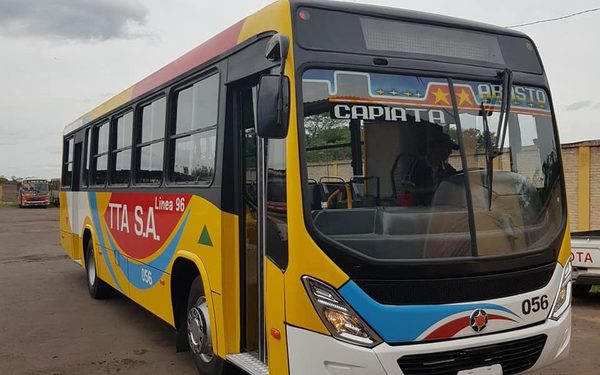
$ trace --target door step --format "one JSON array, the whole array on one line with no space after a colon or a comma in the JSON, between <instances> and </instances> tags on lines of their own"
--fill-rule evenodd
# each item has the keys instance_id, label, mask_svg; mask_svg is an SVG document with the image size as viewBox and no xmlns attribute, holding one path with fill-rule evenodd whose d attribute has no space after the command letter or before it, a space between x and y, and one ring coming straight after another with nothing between
<instances>
[{"instance_id":1,"label":"door step","mask_svg":"<svg viewBox=\"0 0 600 375\"><path fill-rule=\"evenodd\" d=\"M226 356L226 360L237 366L241 369L247 372L251 375L268 375L269 371L268 366L264 363L256 358L253 354L249 353L241 353L239 354L232 354Z\"/></svg>"}]
</instances>

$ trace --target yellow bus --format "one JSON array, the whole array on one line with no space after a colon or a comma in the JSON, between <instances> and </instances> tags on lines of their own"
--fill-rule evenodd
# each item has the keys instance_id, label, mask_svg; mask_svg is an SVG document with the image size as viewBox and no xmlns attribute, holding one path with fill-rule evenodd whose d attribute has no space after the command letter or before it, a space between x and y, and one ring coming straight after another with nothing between
<instances>
[{"instance_id":1,"label":"yellow bus","mask_svg":"<svg viewBox=\"0 0 600 375\"><path fill-rule=\"evenodd\" d=\"M281 0L244 19L65 127L61 201L61 243L70 257L86 269L89 293L98 300L117 290L175 328L177 351L189 350L200 374L217 374L235 366L250 374L485 374L516 373L540 368L566 357L570 346L571 253L558 131L545 72L533 40L519 32L468 21L398 9L324 1Z\"/></svg>"}]
</instances>

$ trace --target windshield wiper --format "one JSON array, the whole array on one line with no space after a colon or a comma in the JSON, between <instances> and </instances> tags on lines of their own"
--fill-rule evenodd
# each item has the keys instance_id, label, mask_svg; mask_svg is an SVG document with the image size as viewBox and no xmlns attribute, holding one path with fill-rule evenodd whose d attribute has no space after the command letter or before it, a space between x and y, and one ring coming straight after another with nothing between
<instances>
[{"instance_id":1,"label":"windshield wiper","mask_svg":"<svg viewBox=\"0 0 600 375\"><path fill-rule=\"evenodd\" d=\"M502 99L500 113L497 130L495 138L495 142L492 143L492 137L489 129L488 118L488 113L485 107L485 102L481 102L481 114L483 118L484 132L485 132L484 139L486 151L486 183L488 191L488 210L491 211L493 187L493 160L497 157L503 154L504 145L509 122L509 118L511 106L512 81L512 70L506 69L498 74L502 77Z\"/></svg>"}]
</instances>

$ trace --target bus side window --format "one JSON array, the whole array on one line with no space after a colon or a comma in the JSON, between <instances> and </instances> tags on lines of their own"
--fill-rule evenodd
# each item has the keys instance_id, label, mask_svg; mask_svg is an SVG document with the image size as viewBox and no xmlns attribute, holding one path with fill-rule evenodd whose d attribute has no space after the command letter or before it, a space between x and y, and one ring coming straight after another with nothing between
<instances>
[{"instance_id":1,"label":"bus side window","mask_svg":"<svg viewBox=\"0 0 600 375\"><path fill-rule=\"evenodd\" d=\"M162 97L149 104L142 107L141 112L141 128L137 133L136 142L135 182L138 184L152 184L157 185L161 183L163 174L164 139L166 120L166 98Z\"/></svg>"},{"instance_id":2,"label":"bus side window","mask_svg":"<svg viewBox=\"0 0 600 375\"><path fill-rule=\"evenodd\" d=\"M111 164L111 169L110 180L111 185L128 185L130 180L131 158L133 122L133 112L130 111L125 114L117 118L113 123L113 138L114 136Z\"/></svg>"},{"instance_id":3,"label":"bus side window","mask_svg":"<svg viewBox=\"0 0 600 375\"><path fill-rule=\"evenodd\" d=\"M91 129L87 129L85 133L85 139L84 144L85 150L83 166L82 177L81 182L82 180L82 187L88 188L89 184L90 161L91 155Z\"/></svg>"},{"instance_id":4,"label":"bus side window","mask_svg":"<svg viewBox=\"0 0 600 375\"><path fill-rule=\"evenodd\" d=\"M109 123L105 122L99 126L95 127L93 132L92 165L92 173L91 184L98 186L103 186L106 184L108 167L109 141Z\"/></svg>"},{"instance_id":5,"label":"bus side window","mask_svg":"<svg viewBox=\"0 0 600 375\"><path fill-rule=\"evenodd\" d=\"M205 185L211 185L214 173L216 154L216 140L219 102L219 74L214 74L180 90L175 95L175 125L172 130L170 151L169 180L176 183L191 183Z\"/></svg>"},{"instance_id":6,"label":"bus side window","mask_svg":"<svg viewBox=\"0 0 600 375\"><path fill-rule=\"evenodd\" d=\"M74 148L74 138L69 138L71 139L66 140L64 145L63 156L63 164L62 183L62 187L69 189L71 188L73 173Z\"/></svg>"}]
</instances>

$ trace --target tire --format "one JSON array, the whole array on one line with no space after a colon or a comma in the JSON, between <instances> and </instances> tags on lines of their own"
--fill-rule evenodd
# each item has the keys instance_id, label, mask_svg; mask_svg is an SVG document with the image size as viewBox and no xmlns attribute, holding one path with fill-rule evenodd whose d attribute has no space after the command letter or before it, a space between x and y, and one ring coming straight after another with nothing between
<instances>
[{"instance_id":1,"label":"tire","mask_svg":"<svg viewBox=\"0 0 600 375\"><path fill-rule=\"evenodd\" d=\"M188 297L185 323L188 342L191 355L199 374L204 375L217 375L222 374L224 361L213 353L210 319L208 312L208 307L204 293L202 282L199 275L193 280Z\"/></svg>"},{"instance_id":2,"label":"tire","mask_svg":"<svg viewBox=\"0 0 600 375\"><path fill-rule=\"evenodd\" d=\"M573 285L572 286L572 290L573 296L579 298L583 298L587 297L588 294L591 289L592 285L581 285L575 284Z\"/></svg>"},{"instance_id":3,"label":"tire","mask_svg":"<svg viewBox=\"0 0 600 375\"><path fill-rule=\"evenodd\" d=\"M95 255L93 247L93 241L91 240L87 243L85 263L86 273L86 278L88 289L90 296L94 299L104 299L110 296L110 286L100 279L97 274L97 265L95 261Z\"/></svg>"}]
</instances>

